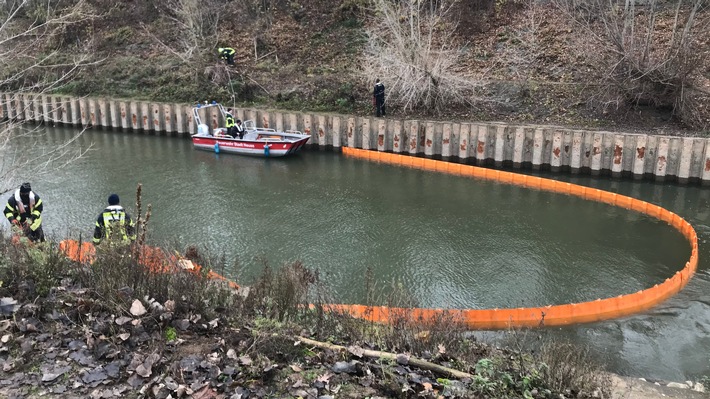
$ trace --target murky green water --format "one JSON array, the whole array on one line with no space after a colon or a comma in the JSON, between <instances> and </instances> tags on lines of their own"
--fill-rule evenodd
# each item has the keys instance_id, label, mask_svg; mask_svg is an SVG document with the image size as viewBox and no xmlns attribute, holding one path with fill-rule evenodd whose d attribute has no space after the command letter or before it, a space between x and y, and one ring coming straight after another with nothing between
<instances>
[{"instance_id":1,"label":"murky green water","mask_svg":"<svg viewBox=\"0 0 710 399\"><path fill-rule=\"evenodd\" d=\"M640 214L574 198L447 175L369 163L330 153L307 152L285 159L253 158L193 150L190 140L89 130L79 139L79 146L94 145L86 156L64 169L43 177L27 177L45 202L45 230L55 236L90 235L96 215L102 210L111 191L120 194L123 204L134 209L135 187L142 182L145 203L153 204L149 239L155 243L197 244L240 265L235 279L246 284L260 271L265 261L274 266L297 259L322 273L341 302L363 301L366 271L370 268L384 295L390 282L397 281L424 307L473 308L532 306L590 300L633 292L659 283L679 269L689 257L689 248L682 236L669 226ZM701 262L698 275L682 293L648 313L626 319L552 330L607 355L613 369L624 374L679 380L710 372L709 310L708 250L703 242L700 249ZM595 186L660 204L690 220L704 243L710 235L707 188L604 180L578 179L574 182ZM48 129L48 135L26 150L36 152L61 142L74 132L63 129Z\"/></svg>"}]
</instances>

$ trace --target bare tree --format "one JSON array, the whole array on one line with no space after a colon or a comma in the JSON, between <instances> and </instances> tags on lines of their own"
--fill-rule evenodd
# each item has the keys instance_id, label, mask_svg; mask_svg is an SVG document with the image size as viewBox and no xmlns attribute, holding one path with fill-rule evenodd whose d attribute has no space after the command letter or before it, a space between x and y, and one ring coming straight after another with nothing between
<instances>
[{"instance_id":1,"label":"bare tree","mask_svg":"<svg viewBox=\"0 0 710 399\"><path fill-rule=\"evenodd\" d=\"M87 55L71 57L62 52L60 45L66 44L65 37L70 27L94 18L84 0L6 0L0 10L0 83L0 88L7 92L43 94L66 84L80 68L92 63ZM72 145L82 132L78 133L61 144L40 153L28 154L15 143L21 143L25 148L40 136L42 130L25 125L23 118L0 120L0 193L6 192L17 185L20 179L25 179L60 168L83 154L87 150L75 149ZM2 98L0 106L13 107Z\"/></svg>"},{"instance_id":2,"label":"bare tree","mask_svg":"<svg viewBox=\"0 0 710 399\"><path fill-rule=\"evenodd\" d=\"M702 128L710 126L710 109L706 106L709 94L700 84L701 74L710 54L710 43L704 37L710 29L709 1L705 0L676 0L670 3L659 0L648 0L638 4L636 0L591 0L583 3L578 0L557 0L560 7L572 16L578 30L578 45L574 47L587 64L596 70L601 79L601 90L596 90L592 102L607 107L618 107L626 105L640 105L672 110L673 114L691 126Z\"/></svg>"},{"instance_id":3,"label":"bare tree","mask_svg":"<svg viewBox=\"0 0 710 399\"><path fill-rule=\"evenodd\" d=\"M452 2L444 0L372 0L373 16L368 28L368 43L362 62L362 76L370 83L377 76L388 84L388 104L401 106L405 110L422 109L428 112L439 113L447 107L458 105L471 104L477 100L475 90L483 85L480 80L466 78L456 72L456 68L461 56L461 49L451 45L456 24L450 13Z\"/></svg>"},{"instance_id":4,"label":"bare tree","mask_svg":"<svg viewBox=\"0 0 710 399\"><path fill-rule=\"evenodd\" d=\"M168 44L161 40L144 26L145 30L149 32L158 43L168 51L179 58L184 62L190 62L206 48L211 48L215 46L214 40L224 6L223 2L216 0L168 0L165 5L165 9L171 22L176 24L180 33L174 46Z\"/></svg>"}]
</instances>

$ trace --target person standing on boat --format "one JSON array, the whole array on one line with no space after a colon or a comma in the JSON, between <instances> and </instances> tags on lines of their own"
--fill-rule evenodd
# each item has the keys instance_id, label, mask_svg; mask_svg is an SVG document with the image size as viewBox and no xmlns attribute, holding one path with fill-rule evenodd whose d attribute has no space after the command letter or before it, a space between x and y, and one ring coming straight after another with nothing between
<instances>
[{"instance_id":1,"label":"person standing on boat","mask_svg":"<svg viewBox=\"0 0 710 399\"><path fill-rule=\"evenodd\" d=\"M242 126L242 122L239 118L238 120L237 118L235 128L235 132L239 137L239 139L243 139L245 133L245 129L243 125Z\"/></svg>"},{"instance_id":2,"label":"person standing on boat","mask_svg":"<svg viewBox=\"0 0 710 399\"><path fill-rule=\"evenodd\" d=\"M376 117L385 116L385 88L383 83L378 79L376 79L376 83L373 90L373 98L376 109Z\"/></svg>"},{"instance_id":3,"label":"person standing on boat","mask_svg":"<svg viewBox=\"0 0 710 399\"><path fill-rule=\"evenodd\" d=\"M227 64L232 66L235 65L234 62L234 56L236 52L233 48L229 47L225 47L227 48L219 48L218 50L221 59L225 60Z\"/></svg>"},{"instance_id":4,"label":"person standing on boat","mask_svg":"<svg viewBox=\"0 0 710 399\"><path fill-rule=\"evenodd\" d=\"M226 112L225 119L225 126L227 129L227 134L232 137L236 139L235 124L235 120L232 114L232 109L228 108Z\"/></svg>"},{"instance_id":5,"label":"person standing on boat","mask_svg":"<svg viewBox=\"0 0 710 399\"><path fill-rule=\"evenodd\" d=\"M120 200L118 194L111 194L108 198L108 202L109 206L103 210L96 220L93 240L94 244L100 244L103 239L108 239L112 242L125 243L133 242L136 238L134 223L130 216L120 204Z\"/></svg>"},{"instance_id":6,"label":"person standing on boat","mask_svg":"<svg viewBox=\"0 0 710 399\"><path fill-rule=\"evenodd\" d=\"M45 242L45 237L41 225L42 221L41 216L43 209L43 203L39 196L32 191L30 183L25 182L21 185L8 200L6 205L4 214L14 228L19 229L33 242Z\"/></svg>"}]
</instances>

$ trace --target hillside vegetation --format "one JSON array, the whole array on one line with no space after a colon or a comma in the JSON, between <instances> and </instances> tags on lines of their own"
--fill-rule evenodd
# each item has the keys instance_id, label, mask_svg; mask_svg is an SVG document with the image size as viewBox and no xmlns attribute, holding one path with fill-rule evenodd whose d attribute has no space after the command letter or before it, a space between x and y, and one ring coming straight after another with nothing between
<instances>
[{"instance_id":1,"label":"hillside vegetation","mask_svg":"<svg viewBox=\"0 0 710 399\"><path fill-rule=\"evenodd\" d=\"M73 11L73 19L50 31L34 46L14 48L37 38L36 34L0 43L12 51L0 64L6 77L22 72L22 79L5 79L2 90L37 89L36 83L54 81L85 56L70 80L49 89L69 94L186 102L211 99L237 105L254 105L296 110L323 111L372 115L371 89L377 76L387 85L388 116L458 120L495 120L670 133L705 132L710 127L710 14L707 0L588 1L572 0L345 0L341 1L319 0L17 0L4 2L4 17L13 21L2 33L7 36ZM237 50L236 67L226 67L218 58L217 47L231 46ZM39 60L49 66L24 71Z\"/></svg>"}]
</instances>

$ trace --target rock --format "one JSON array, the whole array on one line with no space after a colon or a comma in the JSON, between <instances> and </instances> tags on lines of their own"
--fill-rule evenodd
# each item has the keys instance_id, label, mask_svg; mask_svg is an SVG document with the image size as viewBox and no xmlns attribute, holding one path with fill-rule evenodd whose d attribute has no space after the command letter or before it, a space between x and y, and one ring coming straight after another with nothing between
<instances>
[{"instance_id":1,"label":"rock","mask_svg":"<svg viewBox=\"0 0 710 399\"><path fill-rule=\"evenodd\" d=\"M133 302L130 309L130 313L134 316L139 317L147 313L147 311L143 304L142 304L140 300L137 299L133 301Z\"/></svg>"},{"instance_id":2,"label":"rock","mask_svg":"<svg viewBox=\"0 0 710 399\"><path fill-rule=\"evenodd\" d=\"M354 363L353 362L349 362L339 361L334 364L331 368L333 372L338 374L342 373L346 373L351 374L356 372L356 368Z\"/></svg>"},{"instance_id":3,"label":"rock","mask_svg":"<svg viewBox=\"0 0 710 399\"><path fill-rule=\"evenodd\" d=\"M397 354L396 359L397 363L403 365L407 365L409 362L409 356L404 354Z\"/></svg>"},{"instance_id":4,"label":"rock","mask_svg":"<svg viewBox=\"0 0 710 399\"><path fill-rule=\"evenodd\" d=\"M693 387L693 390L698 392L705 393L705 387L702 383L698 382L699 383L695 383Z\"/></svg>"},{"instance_id":5,"label":"rock","mask_svg":"<svg viewBox=\"0 0 710 399\"><path fill-rule=\"evenodd\" d=\"M124 325L124 324L129 322L133 319L132 318L125 316L120 316L122 317L118 317L115 321L116 324L120 326Z\"/></svg>"},{"instance_id":6,"label":"rock","mask_svg":"<svg viewBox=\"0 0 710 399\"><path fill-rule=\"evenodd\" d=\"M0 338L0 342L4 344L8 342L12 337L12 334L6 334L1 337L3 338Z\"/></svg>"},{"instance_id":7,"label":"rock","mask_svg":"<svg viewBox=\"0 0 710 399\"><path fill-rule=\"evenodd\" d=\"M688 385L684 383L671 382L667 384L667 387L672 388L688 389L689 387Z\"/></svg>"},{"instance_id":8,"label":"rock","mask_svg":"<svg viewBox=\"0 0 710 399\"><path fill-rule=\"evenodd\" d=\"M171 323L173 327L177 328L181 331L186 331L189 327L190 322L186 319L183 319L179 320L175 320Z\"/></svg>"},{"instance_id":9,"label":"rock","mask_svg":"<svg viewBox=\"0 0 710 399\"><path fill-rule=\"evenodd\" d=\"M0 298L0 314L5 315L11 315L17 311L20 307L19 303L14 298L8 297Z\"/></svg>"}]
</instances>

